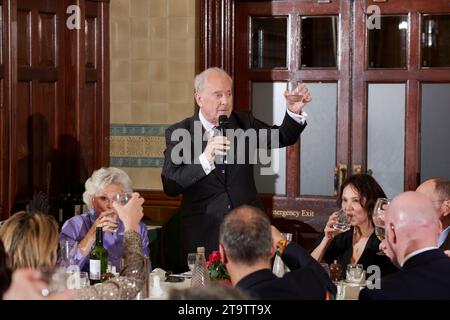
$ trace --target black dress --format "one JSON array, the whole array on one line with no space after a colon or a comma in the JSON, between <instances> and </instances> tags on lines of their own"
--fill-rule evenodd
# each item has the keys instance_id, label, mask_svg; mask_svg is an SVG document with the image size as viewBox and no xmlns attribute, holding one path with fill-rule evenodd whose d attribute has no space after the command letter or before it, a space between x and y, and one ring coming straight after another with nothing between
<instances>
[{"instance_id":1,"label":"black dress","mask_svg":"<svg viewBox=\"0 0 450 320\"><path fill-rule=\"evenodd\" d=\"M353 247L352 238L354 230L353 226L349 230L336 236L332 241L325 253L323 259L328 264L333 263L335 259L336 261L343 266L343 271L350 262L353 252ZM379 255L375 254L379 251L380 240L376 236L374 231L369 238L362 254L357 263L363 265L365 271L371 265L376 265L380 267L381 277L399 270L392 264L392 263L388 257L384 255ZM313 250L319 245L325 235L323 231L315 244ZM345 270L341 275L342 280L345 278Z\"/></svg>"}]
</instances>

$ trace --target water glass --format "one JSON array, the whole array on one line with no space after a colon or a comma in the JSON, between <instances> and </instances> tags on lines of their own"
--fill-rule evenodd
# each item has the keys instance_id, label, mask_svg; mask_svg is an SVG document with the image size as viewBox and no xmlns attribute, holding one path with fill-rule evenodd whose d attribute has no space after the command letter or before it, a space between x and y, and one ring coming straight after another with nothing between
<instances>
[{"instance_id":1,"label":"water glass","mask_svg":"<svg viewBox=\"0 0 450 320\"><path fill-rule=\"evenodd\" d=\"M187 262L189 269L191 272L192 273L194 268L196 257L196 253L188 253L187 258Z\"/></svg>"},{"instance_id":2,"label":"water glass","mask_svg":"<svg viewBox=\"0 0 450 320\"><path fill-rule=\"evenodd\" d=\"M350 229L351 225L350 219L348 217L346 213L343 209L340 209L338 212L338 219L334 225L333 224L333 229L337 230L338 231L344 232Z\"/></svg>"},{"instance_id":3,"label":"water glass","mask_svg":"<svg viewBox=\"0 0 450 320\"><path fill-rule=\"evenodd\" d=\"M348 263L346 273L346 278L347 282L354 283L361 283L363 279L364 275L364 271L363 266L362 264L357 264L353 265Z\"/></svg>"},{"instance_id":4,"label":"water glass","mask_svg":"<svg viewBox=\"0 0 450 320\"><path fill-rule=\"evenodd\" d=\"M70 274L69 274L66 281L66 287L69 289L81 289L89 286L90 283L89 278L88 272L74 272Z\"/></svg>"},{"instance_id":5,"label":"water glass","mask_svg":"<svg viewBox=\"0 0 450 320\"><path fill-rule=\"evenodd\" d=\"M76 265L76 256L78 249L78 243L77 241L67 240L61 240L60 243L60 247L57 265L59 267L68 268L69 266Z\"/></svg>"},{"instance_id":6,"label":"water glass","mask_svg":"<svg viewBox=\"0 0 450 320\"><path fill-rule=\"evenodd\" d=\"M343 281L338 281L340 282L336 283L337 292L336 293L336 300L344 300L345 298L345 285Z\"/></svg>"}]
</instances>

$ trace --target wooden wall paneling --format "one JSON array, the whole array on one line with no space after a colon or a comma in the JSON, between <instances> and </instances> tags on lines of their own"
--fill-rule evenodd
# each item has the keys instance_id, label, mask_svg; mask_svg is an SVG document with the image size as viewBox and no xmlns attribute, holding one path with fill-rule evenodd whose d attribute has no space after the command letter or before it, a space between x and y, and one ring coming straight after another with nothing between
<instances>
[{"instance_id":1,"label":"wooden wall paneling","mask_svg":"<svg viewBox=\"0 0 450 320\"><path fill-rule=\"evenodd\" d=\"M57 201L63 193L80 187L96 167L109 164L109 30L109 1L83 0L0 0L1 18L0 40L2 44L0 58L0 79L1 89L0 120L1 124L0 139L2 145L0 169L1 184L0 206L2 219L10 216L10 210L23 209L35 191L50 191L50 201ZM79 5L82 17L80 30L70 30L66 26L68 5ZM84 21L87 16L88 36L85 37ZM52 209L57 210L58 203L54 203ZM88 169L83 163L88 163Z\"/></svg>"},{"instance_id":2,"label":"wooden wall paneling","mask_svg":"<svg viewBox=\"0 0 450 320\"><path fill-rule=\"evenodd\" d=\"M108 2L96 1L86 1L85 16L84 20L86 25L84 37L85 46L83 63L85 70L85 85L88 92L84 95L86 99L94 99L94 101L89 101L85 100L85 105L95 103L95 108L91 109L94 119L94 144L96 147L94 151L92 167L88 167L88 177L96 169L100 167L109 165L109 123L110 119L109 112L109 33L109 6ZM83 136L83 131L79 133ZM93 87L95 82L95 88Z\"/></svg>"},{"instance_id":3,"label":"wooden wall paneling","mask_svg":"<svg viewBox=\"0 0 450 320\"><path fill-rule=\"evenodd\" d=\"M5 80L7 71L5 69L5 56L8 51L3 48L6 47L7 39L5 33L7 30L4 26L6 25L7 19L4 1L0 0L0 73L0 143L1 147L0 156L0 220L2 220L5 209L7 206L7 183L8 175L7 168L8 164L6 156L8 152L7 128L8 128L6 120L7 118L7 107L8 109L7 98L5 92L6 80Z\"/></svg>"},{"instance_id":4,"label":"wooden wall paneling","mask_svg":"<svg viewBox=\"0 0 450 320\"><path fill-rule=\"evenodd\" d=\"M233 78L234 72L234 62L233 58L234 44L234 12L235 0L201 0L200 5L200 71L214 66L224 68Z\"/></svg>"}]
</instances>

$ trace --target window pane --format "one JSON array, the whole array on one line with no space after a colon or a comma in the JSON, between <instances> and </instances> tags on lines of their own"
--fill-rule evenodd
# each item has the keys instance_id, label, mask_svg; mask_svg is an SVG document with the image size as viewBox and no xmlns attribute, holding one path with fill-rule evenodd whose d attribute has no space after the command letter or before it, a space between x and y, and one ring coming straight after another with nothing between
<instances>
[{"instance_id":1,"label":"window pane","mask_svg":"<svg viewBox=\"0 0 450 320\"><path fill-rule=\"evenodd\" d=\"M280 125L284 119L286 105L283 93L287 85L283 82L270 83L272 82L258 83L254 82L252 88L252 112L254 116L270 125L275 124ZM262 193L285 194L286 190L285 186L286 182L286 148L276 149L271 151L271 164L274 170L270 170L270 175L262 174L262 167L267 169L269 165L263 166L259 165L255 165L255 180L258 191Z\"/></svg>"},{"instance_id":2,"label":"window pane","mask_svg":"<svg viewBox=\"0 0 450 320\"><path fill-rule=\"evenodd\" d=\"M406 68L407 37L408 31L408 20L407 16L382 16L380 19L380 29L373 28L368 30L368 68Z\"/></svg>"},{"instance_id":3,"label":"window pane","mask_svg":"<svg viewBox=\"0 0 450 320\"><path fill-rule=\"evenodd\" d=\"M301 67L337 67L338 35L338 18L334 16L332 17L302 17L301 22Z\"/></svg>"},{"instance_id":4,"label":"window pane","mask_svg":"<svg viewBox=\"0 0 450 320\"><path fill-rule=\"evenodd\" d=\"M334 168L336 161L336 133L337 87L337 83L308 83L307 86L313 99L304 110L308 113L307 121L308 125L301 135L300 162L300 189L302 195L312 195L333 196L334 192ZM307 112L309 108L312 112Z\"/></svg>"},{"instance_id":5,"label":"window pane","mask_svg":"<svg viewBox=\"0 0 450 320\"><path fill-rule=\"evenodd\" d=\"M368 105L367 168L373 172L373 176L380 184L388 197L391 198L404 190L404 159L405 117L405 84L369 84L368 91Z\"/></svg>"},{"instance_id":6,"label":"window pane","mask_svg":"<svg viewBox=\"0 0 450 320\"><path fill-rule=\"evenodd\" d=\"M256 18L252 16L251 21L251 44L252 68L274 68L276 67L287 68L287 17L274 17L276 18L260 17Z\"/></svg>"},{"instance_id":7,"label":"window pane","mask_svg":"<svg viewBox=\"0 0 450 320\"><path fill-rule=\"evenodd\" d=\"M450 150L449 146L450 128L448 123L450 118L450 106L448 102L450 99L450 83L443 84L422 84L421 119L421 181L438 177L450 179Z\"/></svg>"},{"instance_id":8,"label":"window pane","mask_svg":"<svg viewBox=\"0 0 450 320\"><path fill-rule=\"evenodd\" d=\"M450 67L450 15L424 15L422 21L421 33L422 67Z\"/></svg>"}]
</instances>

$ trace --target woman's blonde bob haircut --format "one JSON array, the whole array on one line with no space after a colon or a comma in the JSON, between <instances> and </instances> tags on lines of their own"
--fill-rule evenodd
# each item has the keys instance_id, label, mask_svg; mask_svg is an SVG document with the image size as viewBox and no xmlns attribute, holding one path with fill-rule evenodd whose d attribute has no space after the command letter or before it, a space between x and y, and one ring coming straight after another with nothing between
<instances>
[{"instance_id":1,"label":"woman's blonde bob haircut","mask_svg":"<svg viewBox=\"0 0 450 320\"><path fill-rule=\"evenodd\" d=\"M13 271L20 268L28 268L52 270L56 265L58 241L59 238L58 225L54 217L47 214L36 212L29 212L21 211L11 216L0 228L0 237L2 240L6 251L9 257L9 268Z\"/></svg>"}]
</instances>

